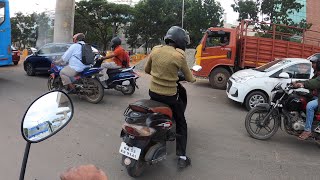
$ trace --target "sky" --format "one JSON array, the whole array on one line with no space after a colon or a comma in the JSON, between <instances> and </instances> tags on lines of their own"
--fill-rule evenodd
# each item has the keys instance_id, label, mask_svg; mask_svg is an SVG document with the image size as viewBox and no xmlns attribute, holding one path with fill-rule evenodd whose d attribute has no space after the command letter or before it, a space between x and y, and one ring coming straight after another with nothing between
<instances>
[{"instance_id":1,"label":"sky","mask_svg":"<svg viewBox=\"0 0 320 180\"><path fill-rule=\"evenodd\" d=\"M20 11L24 13L40 12L47 11L54 11L56 2L56 0L9 0L10 6L10 12L11 16L15 15L13 14ZM231 9L231 4L234 3L234 0L215 0L219 2L220 2L222 7L225 9L225 13L227 14L227 23L229 23L234 24L234 23L238 17L238 14L234 12L232 8ZM125 1L127 0L125 0L113 0L118 2ZM133 2L137 2L137 0L132 0ZM112 2L112 0L109 0L109 2Z\"/></svg>"}]
</instances>

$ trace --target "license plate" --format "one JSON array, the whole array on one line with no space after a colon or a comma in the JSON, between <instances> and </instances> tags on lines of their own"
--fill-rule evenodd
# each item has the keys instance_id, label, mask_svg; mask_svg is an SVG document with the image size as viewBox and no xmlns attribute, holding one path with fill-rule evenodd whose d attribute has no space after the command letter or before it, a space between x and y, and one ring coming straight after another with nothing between
<instances>
[{"instance_id":1,"label":"license plate","mask_svg":"<svg viewBox=\"0 0 320 180\"><path fill-rule=\"evenodd\" d=\"M124 155L133 159L138 160L141 152L141 149L136 147L130 147L125 144L127 143L122 142L119 150L119 153Z\"/></svg>"}]
</instances>

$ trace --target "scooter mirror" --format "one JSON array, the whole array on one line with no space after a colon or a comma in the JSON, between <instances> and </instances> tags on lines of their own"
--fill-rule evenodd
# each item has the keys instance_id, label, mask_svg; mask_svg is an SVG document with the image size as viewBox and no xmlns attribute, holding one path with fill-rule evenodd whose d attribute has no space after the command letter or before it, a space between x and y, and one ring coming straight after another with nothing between
<instances>
[{"instance_id":1,"label":"scooter mirror","mask_svg":"<svg viewBox=\"0 0 320 180\"><path fill-rule=\"evenodd\" d=\"M22 135L26 141L32 143L36 143L44 140L50 137L55 134L67 125L72 118L74 112L73 105L71 100L67 94L61 91L51 91L41 96L34 101L29 107L26 112L22 121L21 127L21 131Z\"/></svg>"}]
</instances>

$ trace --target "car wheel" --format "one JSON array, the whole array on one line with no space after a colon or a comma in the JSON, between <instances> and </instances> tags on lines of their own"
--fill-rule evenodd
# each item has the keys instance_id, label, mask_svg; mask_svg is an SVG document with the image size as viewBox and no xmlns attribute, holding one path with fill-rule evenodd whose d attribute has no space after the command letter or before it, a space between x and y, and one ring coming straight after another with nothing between
<instances>
[{"instance_id":1,"label":"car wheel","mask_svg":"<svg viewBox=\"0 0 320 180\"><path fill-rule=\"evenodd\" d=\"M266 95L263 92L259 91L254 91L249 94L248 95L245 100L245 104L246 108L248 111L250 110L258 104L261 103L267 103L268 99Z\"/></svg>"},{"instance_id":2,"label":"car wheel","mask_svg":"<svg viewBox=\"0 0 320 180\"><path fill-rule=\"evenodd\" d=\"M28 76L34 76L35 75L35 71L31 63L27 63L26 66L26 72Z\"/></svg>"}]
</instances>

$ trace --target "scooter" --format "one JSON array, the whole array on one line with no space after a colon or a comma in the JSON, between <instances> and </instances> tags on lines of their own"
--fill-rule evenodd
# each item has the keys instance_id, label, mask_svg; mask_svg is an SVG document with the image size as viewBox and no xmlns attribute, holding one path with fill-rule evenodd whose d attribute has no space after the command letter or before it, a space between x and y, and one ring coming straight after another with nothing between
<instances>
[{"instance_id":1,"label":"scooter","mask_svg":"<svg viewBox=\"0 0 320 180\"><path fill-rule=\"evenodd\" d=\"M100 83L104 84L103 85L105 89L114 89L121 92L125 95L131 95L135 92L135 88L139 88L136 83L136 81L139 77L139 76L134 70L135 66L128 68L112 69L108 69L107 72L106 72L109 78Z\"/></svg>"},{"instance_id":2,"label":"scooter","mask_svg":"<svg viewBox=\"0 0 320 180\"><path fill-rule=\"evenodd\" d=\"M122 154L122 164L127 169L127 173L132 177L139 177L143 172L146 166L155 164L166 159L167 154L166 141L173 141L176 139L175 124L171 108L167 105L153 100L143 99L130 104L124 113L125 119L125 123L123 124L120 136L123 140L120 146L119 153ZM180 81L184 81L184 76L179 75L178 88L178 102L181 103L182 110L185 111L187 104L187 98L186 89L181 85ZM193 70L201 70L196 68Z\"/></svg>"},{"instance_id":3,"label":"scooter","mask_svg":"<svg viewBox=\"0 0 320 180\"><path fill-rule=\"evenodd\" d=\"M73 104L69 96L62 91L56 90L44 94L33 101L25 113L21 125L21 130L22 136L27 142L25 149L23 160L21 168L19 180L24 180L25 172L29 153L30 147L32 143L38 143L45 140L54 135L65 127L71 120L73 116L74 110Z\"/></svg>"}]
</instances>

